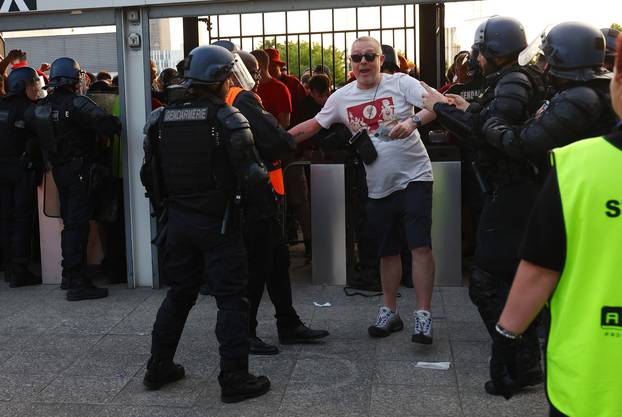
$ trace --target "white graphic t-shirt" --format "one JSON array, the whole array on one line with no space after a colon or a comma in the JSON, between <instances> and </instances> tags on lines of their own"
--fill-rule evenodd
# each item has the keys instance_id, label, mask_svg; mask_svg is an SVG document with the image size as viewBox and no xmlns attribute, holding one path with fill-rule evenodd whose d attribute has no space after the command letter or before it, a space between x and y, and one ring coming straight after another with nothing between
<instances>
[{"instance_id":1,"label":"white graphic t-shirt","mask_svg":"<svg viewBox=\"0 0 622 417\"><path fill-rule=\"evenodd\" d=\"M392 139L388 137L390 131L397 123L405 120L414 114L413 106L422 107L422 95L425 91L417 79L401 73L391 75L383 74L378 88L360 89L355 81L339 89L331 95L322 110L314 117L323 128L328 128L335 123L344 123L353 134L363 128L367 129L378 154L378 158L371 165L365 165L369 197L376 199L383 198L398 190L405 189L411 181L433 181L431 161L416 129L409 137L402 139Z\"/></svg>"}]
</instances>

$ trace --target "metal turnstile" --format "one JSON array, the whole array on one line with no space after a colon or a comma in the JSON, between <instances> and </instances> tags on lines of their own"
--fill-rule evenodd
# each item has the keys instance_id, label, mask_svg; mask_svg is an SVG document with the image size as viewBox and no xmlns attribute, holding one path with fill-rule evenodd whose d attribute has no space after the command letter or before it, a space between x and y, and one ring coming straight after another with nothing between
<instances>
[{"instance_id":1,"label":"metal turnstile","mask_svg":"<svg viewBox=\"0 0 622 417\"><path fill-rule=\"evenodd\" d=\"M435 286L462 286L462 244L461 221L462 214L461 199L461 161L445 161L443 162L432 162L433 173L434 177L432 227L432 243L435 260Z\"/></svg>"},{"instance_id":2,"label":"metal turnstile","mask_svg":"<svg viewBox=\"0 0 622 417\"><path fill-rule=\"evenodd\" d=\"M347 273L346 266L346 215L345 170L343 164L312 164L310 168L311 182L311 217L312 239L312 284L345 285Z\"/></svg>"},{"instance_id":3,"label":"metal turnstile","mask_svg":"<svg viewBox=\"0 0 622 417\"><path fill-rule=\"evenodd\" d=\"M312 284L345 285L347 276L346 225L346 206L345 169L343 164L311 164L311 199L312 241L313 258L312 263ZM458 160L457 161L432 162L434 177L432 241L436 267L436 286L460 286L462 281L461 237L461 164Z\"/></svg>"}]
</instances>

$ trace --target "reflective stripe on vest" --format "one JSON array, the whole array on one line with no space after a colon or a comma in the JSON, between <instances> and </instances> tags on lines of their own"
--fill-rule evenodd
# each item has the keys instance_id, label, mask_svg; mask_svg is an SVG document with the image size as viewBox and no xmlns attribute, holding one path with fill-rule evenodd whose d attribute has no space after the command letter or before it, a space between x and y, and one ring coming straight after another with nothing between
<instances>
[{"instance_id":1,"label":"reflective stripe on vest","mask_svg":"<svg viewBox=\"0 0 622 417\"><path fill-rule=\"evenodd\" d=\"M268 167L269 179L274 190L278 194L282 196L285 195L285 189L284 184L283 173L282 169L280 165L280 161L275 162L273 167ZM239 93L246 91L239 87L231 87L225 100L228 105L232 106Z\"/></svg>"},{"instance_id":2,"label":"reflective stripe on vest","mask_svg":"<svg viewBox=\"0 0 622 417\"><path fill-rule=\"evenodd\" d=\"M551 323L547 349L547 390L550 401L560 412L573 417L609 417L620 416L622 412L622 275L620 271L622 239L622 151L601 137L579 141L553 151L553 161L557 175L566 234L566 259L559 282L550 302Z\"/></svg>"}]
</instances>

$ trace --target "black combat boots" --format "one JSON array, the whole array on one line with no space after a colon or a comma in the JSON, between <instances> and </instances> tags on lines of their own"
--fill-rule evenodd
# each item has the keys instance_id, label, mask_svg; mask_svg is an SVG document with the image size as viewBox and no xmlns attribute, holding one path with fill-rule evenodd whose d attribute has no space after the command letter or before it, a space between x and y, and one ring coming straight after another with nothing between
<instances>
[{"instance_id":1,"label":"black combat boots","mask_svg":"<svg viewBox=\"0 0 622 417\"><path fill-rule=\"evenodd\" d=\"M5 275L8 279L10 289L11 288L34 285L38 285L42 283L42 278L36 275L29 271L26 265L14 265L9 268L5 271Z\"/></svg>"},{"instance_id":2,"label":"black combat boots","mask_svg":"<svg viewBox=\"0 0 622 417\"><path fill-rule=\"evenodd\" d=\"M225 403L235 403L248 399L258 397L268 392L270 388L270 382L266 376L254 376L248 372L248 361L221 361L221 371L218 378L221 388L221 401Z\"/></svg>"},{"instance_id":3,"label":"black combat boots","mask_svg":"<svg viewBox=\"0 0 622 417\"><path fill-rule=\"evenodd\" d=\"M68 288L66 297L68 301L78 301L83 300L103 298L108 296L108 289L96 287L87 277L69 277Z\"/></svg>"},{"instance_id":4,"label":"black combat boots","mask_svg":"<svg viewBox=\"0 0 622 417\"><path fill-rule=\"evenodd\" d=\"M147 366L147 370L142 383L150 390L156 390L169 383L183 379L185 375L185 371L183 366L176 364L171 360L165 360L161 361L157 360L152 356L149 360Z\"/></svg>"}]
</instances>

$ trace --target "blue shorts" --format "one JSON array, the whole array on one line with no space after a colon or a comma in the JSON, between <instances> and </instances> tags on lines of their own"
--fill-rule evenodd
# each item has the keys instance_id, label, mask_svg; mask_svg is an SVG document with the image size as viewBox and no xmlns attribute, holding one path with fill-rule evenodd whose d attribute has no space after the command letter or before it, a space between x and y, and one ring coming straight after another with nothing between
<instances>
[{"instance_id":1,"label":"blue shorts","mask_svg":"<svg viewBox=\"0 0 622 417\"><path fill-rule=\"evenodd\" d=\"M369 222L375 230L379 240L379 257L400 255L406 242L410 250L421 247L431 247L432 205L432 199L433 181L412 181L405 189L394 192L388 196L380 199L368 199L367 210Z\"/></svg>"}]
</instances>

